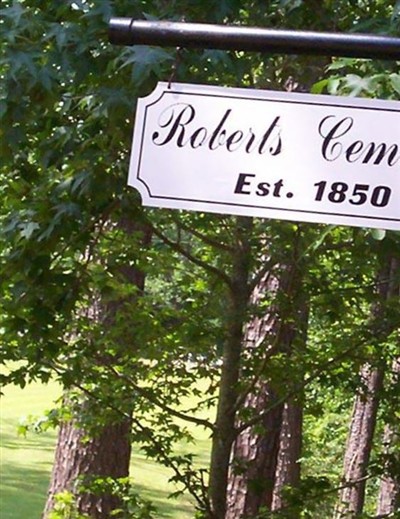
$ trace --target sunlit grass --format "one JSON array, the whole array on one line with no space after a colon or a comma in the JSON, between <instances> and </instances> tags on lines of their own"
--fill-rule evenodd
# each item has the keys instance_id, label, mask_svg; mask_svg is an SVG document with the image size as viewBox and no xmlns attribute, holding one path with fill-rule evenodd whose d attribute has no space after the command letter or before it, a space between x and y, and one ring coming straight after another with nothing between
<instances>
[{"instance_id":1,"label":"sunlit grass","mask_svg":"<svg viewBox=\"0 0 400 519\"><path fill-rule=\"evenodd\" d=\"M0 485L1 507L1 519L12 519L39 518L44 505L54 455L55 431L39 434L30 434L26 437L18 435L18 424L30 415L40 416L46 408L50 408L60 392L59 387L55 384L43 385L33 384L23 390L9 386L4 389L4 394L1 398L1 478Z\"/></svg>"}]
</instances>

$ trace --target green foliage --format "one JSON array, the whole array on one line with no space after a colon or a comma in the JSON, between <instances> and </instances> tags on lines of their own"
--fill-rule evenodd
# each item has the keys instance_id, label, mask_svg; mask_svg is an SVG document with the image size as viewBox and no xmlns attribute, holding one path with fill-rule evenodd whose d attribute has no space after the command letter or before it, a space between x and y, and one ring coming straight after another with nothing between
<instances>
[{"instance_id":1,"label":"green foliage","mask_svg":"<svg viewBox=\"0 0 400 519\"><path fill-rule=\"evenodd\" d=\"M110 478L96 478L95 480L86 483L80 488L80 492L89 492L94 494L102 495L105 493L109 493L120 498L121 508L113 510L110 517L121 519L153 519L156 510L150 502L141 498L133 490L128 480L124 479L115 481ZM79 513L76 508L75 497L72 492L65 491L57 494L56 493L54 509L49 514L49 519L89 519L88 515Z\"/></svg>"},{"instance_id":2,"label":"green foliage","mask_svg":"<svg viewBox=\"0 0 400 519\"><path fill-rule=\"evenodd\" d=\"M111 516L120 519L153 519L156 511L155 507L147 500L143 499L134 491L128 478L122 478L117 480L107 477L95 477L90 479L86 479L81 482L79 492L84 493L88 492L95 495L100 495L109 494L120 498L121 507L112 511Z\"/></svg>"},{"instance_id":3,"label":"green foliage","mask_svg":"<svg viewBox=\"0 0 400 519\"><path fill-rule=\"evenodd\" d=\"M88 519L89 516L80 514L76 509L75 500L74 496L71 492L65 491L60 493L55 496L55 503L54 510L51 511L49 515L49 519Z\"/></svg>"},{"instance_id":4,"label":"green foliage","mask_svg":"<svg viewBox=\"0 0 400 519\"><path fill-rule=\"evenodd\" d=\"M288 486L283 490L283 494L286 504L283 508L278 511L272 512L263 508L255 519L291 519L294 517L298 517L302 519L323 519L331 516L332 508L332 504L335 498L335 490L328 478L320 477L319 478L310 476L303 478L299 486L295 488Z\"/></svg>"}]
</instances>

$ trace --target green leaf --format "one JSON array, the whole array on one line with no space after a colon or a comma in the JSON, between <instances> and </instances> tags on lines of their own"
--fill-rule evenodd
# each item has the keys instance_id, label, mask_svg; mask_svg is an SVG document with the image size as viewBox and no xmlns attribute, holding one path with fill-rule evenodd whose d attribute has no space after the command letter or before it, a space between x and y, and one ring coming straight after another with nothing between
<instances>
[{"instance_id":1,"label":"green leaf","mask_svg":"<svg viewBox=\"0 0 400 519\"><path fill-rule=\"evenodd\" d=\"M345 76L346 87L350 90L350 95L355 96L359 95L365 91L370 93L374 90L373 86L375 81L373 77L362 77L358 75L354 74L349 74Z\"/></svg>"},{"instance_id":2,"label":"green leaf","mask_svg":"<svg viewBox=\"0 0 400 519\"><path fill-rule=\"evenodd\" d=\"M341 84L341 79L339 78L333 78L328 80L328 92L333 95L337 95L339 89Z\"/></svg>"},{"instance_id":3,"label":"green leaf","mask_svg":"<svg viewBox=\"0 0 400 519\"><path fill-rule=\"evenodd\" d=\"M328 85L329 83L329 79L324 79L316 83L312 86L311 91L314 94L321 94Z\"/></svg>"},{"instance_id":4,"label":"green leaf","mask_svg":"<svg viewBox=\"0 0 400 519\"><path fill-rule=\"evenodd\" d=\"M35 222L29 222L21 225L21 231L20 233L22 237L26 239L30 239L33 234L35 230L39 229L39 224Z\"/></svg>"},{"instance_id":5,"label":"green leaf","mask_svg":"<svg viewBox=\"0 0 400 519\"><path fill-rule=\"evenodd\" d=\"M391 85L396 92L400 95L400 74L393 73L389 76Z\"/></svg>"}]
</instances>

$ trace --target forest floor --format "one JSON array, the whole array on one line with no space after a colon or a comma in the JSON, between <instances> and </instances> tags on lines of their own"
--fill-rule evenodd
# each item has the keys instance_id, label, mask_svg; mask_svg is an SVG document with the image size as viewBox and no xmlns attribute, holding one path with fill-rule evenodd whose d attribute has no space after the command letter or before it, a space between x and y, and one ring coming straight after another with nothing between
<instances>
[{"instance_id":1,"label":"forest floor","mask_svg":"<svg viewBox=\"0 0 400 519\"><path fill-rule=\"evenodd\" d=\"M1 408L0 419L0 513L1 519L39 519L44 506L53 460L56 431L50 430L38 433L31 431L25 436L19 433L19 426L31 419L39 421L45 411L51 409L55 400L61 395L61 388L55 383L44 385L34 383L22 389L12 386L5 387L0 402ZM151 500L158 510L157 517L188 519L193 517L194 510L189 497L183 496L173 500L167 496L178 489L167 481L172 475L167 469L148 459L134 447L131 465L131 473L135 489L145 498ZM196 451L199 465L206 466L209 454L209 440L206 434L199 431L195 446L180 445L179 452Z\"/></svg>"}]
</instances>

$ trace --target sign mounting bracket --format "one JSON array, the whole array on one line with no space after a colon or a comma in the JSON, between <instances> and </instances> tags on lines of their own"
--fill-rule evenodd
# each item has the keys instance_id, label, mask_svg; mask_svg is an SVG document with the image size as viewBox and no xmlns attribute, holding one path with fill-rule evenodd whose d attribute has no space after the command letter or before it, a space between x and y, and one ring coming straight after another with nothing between
<instances>
[{"instance_id":1,"label":"sign mounting bracket","mask_svg":"<svg viewBox=\"0 0 400 519\"><path fill-rule=\"evenodd\" d=\"M274 54L282 54L335 56L393 60L400 60L400 38L388 36L365 34L353 34L282 30L231 25L221 25L197 23L162 21L137 20L123 17L110 18L109 27L109 39L112 44L125 45L150 45L167 47L203 48L224 50L253 51L264 52Z\"/></svg>"}]
</instances>

